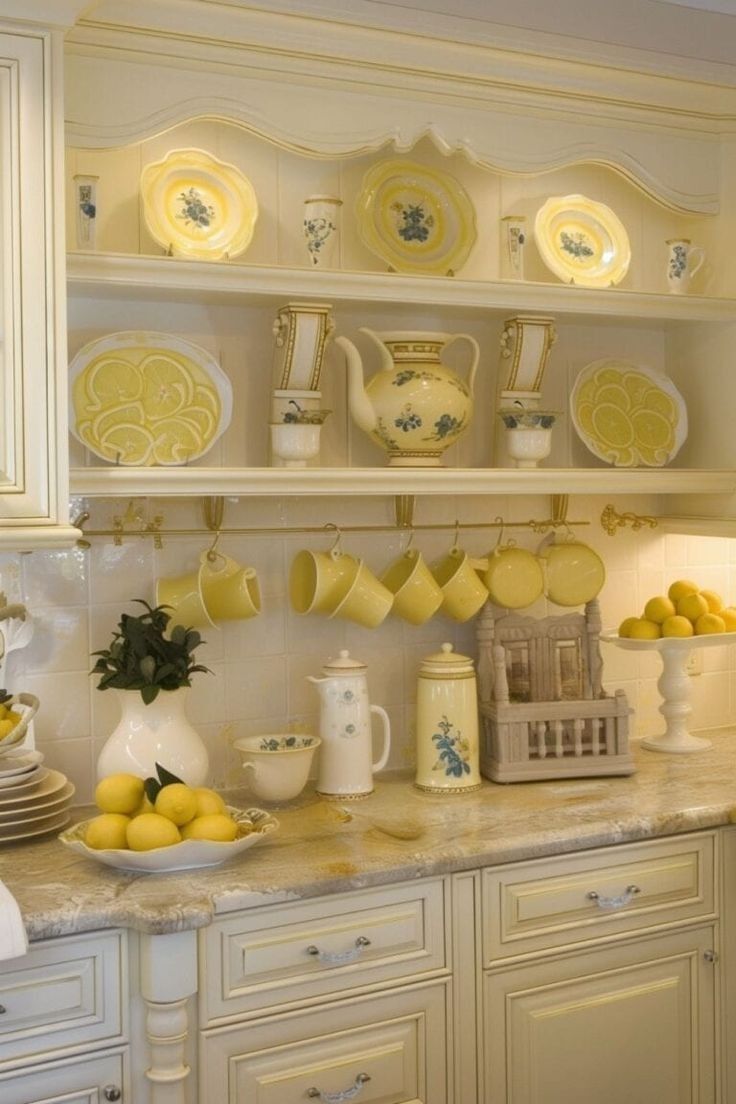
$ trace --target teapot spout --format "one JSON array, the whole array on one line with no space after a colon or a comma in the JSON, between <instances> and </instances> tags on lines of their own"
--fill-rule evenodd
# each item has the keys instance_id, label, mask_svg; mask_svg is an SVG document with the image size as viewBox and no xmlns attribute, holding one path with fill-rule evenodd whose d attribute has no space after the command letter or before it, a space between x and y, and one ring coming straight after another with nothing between
<instances>
[{"instance_id":1,"label":"teapot spout","mask_svg":"<svg viewBox=\"0 0 736 1104\"><path fill-rule=\"evenodd\" d=\"M359 352L352 342L344 336L339 336L334 339L336 344L343 350L346 356L348 373L348 403L351 415L356 424L364 431L370 433L375 429L377 420L375 410L366 393L363 376L363 367Z\"/></svg>"}]
</instances>

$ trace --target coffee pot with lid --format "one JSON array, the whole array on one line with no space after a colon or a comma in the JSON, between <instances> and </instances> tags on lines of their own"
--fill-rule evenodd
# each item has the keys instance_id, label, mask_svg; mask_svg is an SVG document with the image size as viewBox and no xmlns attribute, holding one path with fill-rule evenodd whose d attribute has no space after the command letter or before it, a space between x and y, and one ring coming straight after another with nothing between
<instances>
[{"instance_id":1,"label":"coffee pot with lid","mask_svg":"<svg viewBox=\"0 0 736 1104\"><path fill-rule=\"evenodd\" d=\"M319 734L322 742L320 751L317 790L323 796L345 799L367 796L373 792L373 774L386 766L390 749L390 721L384 708L369 703L366 665L352 658L346 650L342 650L337 658L324 665L322 677L307 676L308 681L315 685L320 697L320 725ZM374 712L380 717L383 728L383 750L377 762L373 763L371 716Z\"/></svg>"}]
</instances>

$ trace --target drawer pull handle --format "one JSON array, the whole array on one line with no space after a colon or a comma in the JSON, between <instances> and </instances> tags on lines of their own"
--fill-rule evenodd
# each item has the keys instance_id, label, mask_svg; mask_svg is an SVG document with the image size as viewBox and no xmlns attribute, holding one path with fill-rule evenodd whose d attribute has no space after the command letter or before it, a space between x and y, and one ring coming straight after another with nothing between
<instances>
[{"instance_id":1,"label":"drawer pull handle","mask_svg":"<svg viewBox=\"0 0 736 1104\"><path fill-rule=\"evenodd\" d=\"M116 1085L108 1085L103 1088L103 1095L106 1101L112 1102L119 1101L122 1096L121 1090Z\"/></svg>"},{"instance_id":2,"label":"drawer pull handle","mask_svg":"<svg viewBox=\"0 0 736 1104\"><path fill-rule=\"evenodd\" d=\"M323 1091L314 1086L308 1089L306 1095L312 1099L319 1099L324 1104L342 1104L357 1097L364 1087L371 1079L369 1075L365 1073L360 1073L357 1076L353 1085L347 1089L335 1092L329 1092Z\"/></svg>"},{"instance_id":3,"label":"drawer pull handle","mask_svg":"<svg viewBox=\"0 0 736 1104\"><path fill-rule=\"evenodd\" d=\"M595 891L589 891L586 895L587 899L595 902L601 910L614 910L623 908L630 904L633 898L641 892L640 888L637 885L633 884L626 887L625 891L618 896L610 897L601 896Z\"/></svg>"},{"instance_id":4,"label":"drawer pull handle","mask_svg":"<svg viewBox=\"0 0 736 1104\"><path fill-rule=\"evenodd\" d=\"M342 952L332 952L321 950L315 945L311 945L306 948L306 953L310 955L318 958L320 962L331 965L341 965L350 963L358 959L365 948L371 946L371 941L367 938L363 936L359 936L355 941L354 947Z\"/></svg>"}]
</instances>

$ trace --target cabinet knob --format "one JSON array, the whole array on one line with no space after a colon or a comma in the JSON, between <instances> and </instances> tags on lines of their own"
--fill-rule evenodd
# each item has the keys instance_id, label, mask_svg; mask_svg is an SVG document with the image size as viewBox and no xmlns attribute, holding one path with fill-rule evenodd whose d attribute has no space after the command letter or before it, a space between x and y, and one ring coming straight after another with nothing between
<instances>
[{"instance_id":1,"label":"cabinet knob","mask_svg":"<svg viewBox=\"0 0 736 1104\"><path fill-rule=\"evenodd\" d=\"M704 951L703 956L704 960L709 963L717 963L719 959L718 952L712 949L707 949L709 950Z\"/></svg>"},{"instance_id":2,"label":"cabinet knob","mask_svg":"<svg viewBox=\"0 0 736 1104\"><path fill-rule=\"evenodd\" d=\"M103 1095L106 1101L114 1102L120 1100L122 1096L121 1090L116 1085L108 1085L103 1088Z\"/></svg>"}]
</instances>

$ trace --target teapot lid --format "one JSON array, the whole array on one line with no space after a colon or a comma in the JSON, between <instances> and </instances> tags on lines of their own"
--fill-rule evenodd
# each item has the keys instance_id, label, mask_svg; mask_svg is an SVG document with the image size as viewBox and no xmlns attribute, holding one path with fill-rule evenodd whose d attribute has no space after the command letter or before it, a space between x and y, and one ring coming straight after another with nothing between
<instances>
[{"instance_id":1,"label":"teapot lid","mask_svg":"<svg viewBox=\"0 0 736 1104\"><path fill-rule=\"evenodd\" d=\"M473 661L471 657L454 652L452 643L442 643L440 652L432 654L424 658L419 674L426 675L439 675L446 674L461 675L473 673Z\"/></svg>"},{"instance_id":2,"label":"teapot lid","mask_svg":"<svg viewBox=\"0 0 736 1104\"><path fill-rule=\"evenodd\" d=\"M345 674L354 674L367 669L367 665L358 660L351 658L347 649L342 649L337 658L329 660L323 667L323 671L328 674L334 673Z\"/></svg>"}]
</instances>

